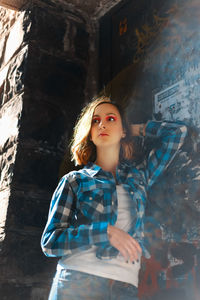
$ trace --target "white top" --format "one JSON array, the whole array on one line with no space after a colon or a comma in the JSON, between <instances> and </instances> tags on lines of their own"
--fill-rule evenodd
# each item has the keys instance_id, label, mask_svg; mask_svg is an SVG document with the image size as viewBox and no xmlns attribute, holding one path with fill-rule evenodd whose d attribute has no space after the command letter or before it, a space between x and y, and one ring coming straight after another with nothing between
<instances>
[{"instance_id":1,"label":"white top","mask_svg":"<svg viewBox=\"0 0 200 300\"><path fill-rule=\"evenodd\" d=\"M132 284L137 287L138 285L138 275L140 268L140 261L133 264L129 260L128 264L120 253L116 258L105 260L101 260L96 257L96 246L92 246L89 250L83 251L75 254L69 257L64 257L60 259L58 264L58 268L62 268L74 270L102 277L116 280ZM118 211L118 216L116 221L115 226L128 232L131 222L130 216L131 206L131 202L128 194L125 190L121 185L117 185Z\"/></svg>"}]
</instances>

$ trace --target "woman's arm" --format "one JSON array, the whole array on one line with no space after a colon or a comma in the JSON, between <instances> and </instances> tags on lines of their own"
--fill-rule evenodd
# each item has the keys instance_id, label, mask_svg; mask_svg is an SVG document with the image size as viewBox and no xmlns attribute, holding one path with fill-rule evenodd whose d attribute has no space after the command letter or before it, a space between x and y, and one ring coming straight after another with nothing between
<instances>
[{"instance_id":1,"label":"woman's arm","mask_svg":"<svg viewBox=\"0 0 200 300\"><path fill-rule=\"evenodd\" d=\"M43 233L41 241L41 245L42 249L46 256L56 257L59 256L63 256L71 253L71 250L79 248L83 248L89 245L102 245L109 242L107 234L107 230L108 222L98 222L87 225L84 224L77 227L71 224L74 217L75 211L74 202L76 197L69 182L65 175L61 180L58 186L53 195L50 207L48 219L46 226Z\"/></svg>"},{"instance_id":2,"label":"woman's arm","mask_svg":"<svg viewBox=\"0 0 200 300\"><path fill-rule=\"evenodd\" d=\"M187 128L184 124L180 122L154 121L149 121L144 126L141 124L132 126L132 132L136 135L143 133L142 135L154 139L159 139L158 147L150 151L147 161L146 167L144 171L145 173L146 181L149 187L151 187L162 173L169 165L183 144L185 138L187 134ZM141 130L142 126L144 128Z\"/></svg>"},{"instance_id":3,"label":"woman's arm","mask_svg":"<svg viewBox=\"0 0 200 300\"><path fill-rule=\"evenodd\" d=\"M142 123L143 124L132 124L131 127L131 131L133 136L145 136L145 134L146 124Z\"/></svg>"}]
</instances>

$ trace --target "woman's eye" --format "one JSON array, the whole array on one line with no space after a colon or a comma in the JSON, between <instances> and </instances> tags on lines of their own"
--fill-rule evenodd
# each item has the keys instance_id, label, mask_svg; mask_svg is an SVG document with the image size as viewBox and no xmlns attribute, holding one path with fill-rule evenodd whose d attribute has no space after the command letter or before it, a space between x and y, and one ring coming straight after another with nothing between
<instances>
[{"instance_id":1,"label":"woman's eye","mask_svg":"<svg viewBox=\"0 0 200 300\"><path fill-rule=\"evenodd\" d=\"M93 124L101 122L100 121L100 119L96 118L92 120L92 122Z\"/></svg>"},{"instance_id":2,"label":"woman's eye","mask_svg":"<svg viewBox=\"0 0 200 300\"><path fill-rule=\"evenodd\" d=\"M107 120L112 122L116 120L116 118L112 116L111 116L107 118Z\"/></svg>"}]
</instances>

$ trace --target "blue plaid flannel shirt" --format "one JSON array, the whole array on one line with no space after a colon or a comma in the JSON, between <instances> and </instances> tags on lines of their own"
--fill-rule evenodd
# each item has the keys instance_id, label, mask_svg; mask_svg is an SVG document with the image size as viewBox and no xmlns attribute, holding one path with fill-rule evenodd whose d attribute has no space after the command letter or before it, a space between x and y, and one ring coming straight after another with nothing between
<instances>
[{"instance_id":1,"label":"blue plaid flannel shirt","mask_svg":"<svg viewBox=\"0 0 200 300\"><path fill-rule=\"evenodd\" d=\"M140 166L130 162L121 162L117 167L115 180L111 173L105 171L95 164L90 163L81 170L70 172L61 179L52 197L47 224L43 233L41 243L42 249L46 256L58 257L72 254L78 251L86 250L93 245L97 246L96 256L101 259L109 259L116 256L118 252L109 242L107 234L107 225L114 225L117 219L117 202L116 183L122 185L129 194L134 204L131 212L132 220L131 230L128 233L136 239L140 244L146 257L150 256L149 255L144 242L144 226L143 221L148 190L168 166L182 145L187 132L187 127L183 124L168 122L149 121L146 127L146 136L161 139L161 143L158 149L152 149L147 159Z\"/></svg>"}]
</instances>

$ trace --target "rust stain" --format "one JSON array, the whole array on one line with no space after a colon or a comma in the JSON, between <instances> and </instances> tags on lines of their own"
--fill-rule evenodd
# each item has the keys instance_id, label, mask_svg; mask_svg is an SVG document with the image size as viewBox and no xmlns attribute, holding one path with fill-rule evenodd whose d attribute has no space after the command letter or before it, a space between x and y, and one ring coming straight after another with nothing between
<instances>
[{"instance_id":1,"label":"rust stain","mask_svg":"<svg viewBox=\"0 0 200 300\"><path fill-rule=\"evenodd\" d=\"M160 272L164 271L166 275L165 286L165 290L172 288L177 288L181 287L180 283L174 278L173 277L171 272L172 270L169 262L169 260L167 265L163 266L162 265L156 258L154 254L153 253L150 259L146 259L145 257L142 257L142 261L143 269L140 275L140 282L138 290L139 294L139 299L147 295L151 296L156 294L160 289L159 283L158 280L158 276ZM196 300L199 299L200 295L199 284L197 275L199 271L199 263L196 257L195 262L195 263L192 269L191 270L190 277L192 274L193 282L193 290L194 296ZM184 273L184 279L186 285L190 280L189 275L187 272L185 275ZM198 249L199 241L193 241L193 245Z\"/></svg>"},{"instance_id":2,"label":"rust stain","mask_svg":"<svg viewBox=\"0 0 200 300\"><path fill-rule=\"evenodd\" d=\"M128 26L127 22L127 18L124 18L124 20L120 21L119 26L119 35L121 36L127 32Z\"/></svg>"},{"instance_id":3,"label":"rust stain","mask_svg":"<svg viewBox=\"0 0 200 300\"><path fill-rule=\"evenodd\" d=\"M156 293L159 289L158 280L157 281L157 276L161 270L162 271L164 269L159 262L155 259L154 255L152 255L150 259L143 258L143 262L145 263L146 268L145 272L142 277L142 279L139 286L138 292L139 298L143 296L144 295L152 295ZM149 283L149 278L151 283L150 285Z\"/></svg>"}]
</instances>

